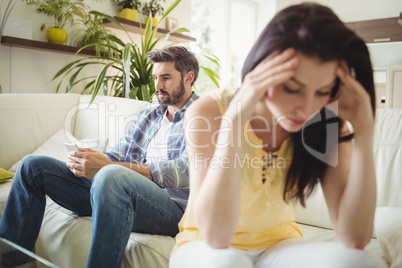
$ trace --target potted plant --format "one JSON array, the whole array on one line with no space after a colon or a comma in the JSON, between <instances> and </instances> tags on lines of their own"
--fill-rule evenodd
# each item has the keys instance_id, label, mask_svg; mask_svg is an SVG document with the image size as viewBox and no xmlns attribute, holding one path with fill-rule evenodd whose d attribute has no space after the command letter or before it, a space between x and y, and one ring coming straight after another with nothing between
<instances>
[{"instance_id":1,"label":"potted plant","mask_svg":"<svg viewBox=\"0 0 402 268\"><path fill-rule=\"evenodd\" d=\"M72 62L68 64L56 73L52 80L61 79L56 90L58 92L63 81L67 80L66 92L68 92L77 84L84 82L82 93L90 92L92 96L93 101L101 89L105 95L120 96L127 96L134 99L144 100L151 102L155 91L155 86L152 74L153 64L146 59L145 54L154 49L159 42L167 38L169 34L176 33L189 32L189 30L182 28L176 29L165 34L156 39L155 37L158 27L152 28L150 20L145 27L145 31L141 39L141 45L134 44L129 34L120 23L111 16L95 11L91 11L90 14L96 14L105 18L116 25L126 33L131 42L127 44L115 36L112 40L116 43L116 47L110 48L116 51L122 57L113 57L106 55L102 56L86 57ZM102 69L96 77L90 76L88 77L78 78L83 68L93 65L103 65ZM217 80L219 78L217 74L208 68L201 66L201 70L219 87ZM161 21L179 4L181 0L176 0L166 11L162 16ZM218 60L209 56L204 56L219 66ZM76 53L78 54L83 48Z\"/></svg>"},{"instance_id":2,"label":"potted plant","mask_svg":"<svg viewBox=\"0 0 402 268\"><path fill-rule=\"evenodd\" d=\"M161 1L166 2L166 0L152 0L149 2L145 3L143 8L142 10L142 14L146 15L145 24L147 24L148 17L149 17L151 13L152 18L152 25L154 28L158 24L156 16L158 14L162 15L164 11L164 8L158 3Z\"/></svg>"},{"instance_id":3,"label":"potted plant","mask_svg":"<svg viewBox=\"0 0 402 268\"><path fill-rule=\"evenodd\" d=\"M85 16L87 7L83 2L78 1L62 0L27 0L27 4L35 6L37 12L53 17L54 21L53 27L48 27L46 34L47 38L50 43L60 44L64 44L67 38L67 33L64 28L68 22L71 26L74 22L75 16ZM42 30L45 28L44 23L41 28Z\"/></svg>"},{"instance_id":4,"label":"potted plant","mask_svg":"<svg viewBox=\"0 0 402 268\"><path fill-rule=\"evenodd\" d=\"M117 48L114 39L116 38L111 32L103 23L103 17L97 14L92 14L90 13L85 15L79 19L83 27L78 27L71 33L70 42L74 46L82 48L96 49L96 56L100 56L101 52L111 57L118 57L118 53L115 52Z\"/></svg>"},{"instance_id":5,"label":"potted plant","mask_svg":"<svg viewBox=\"0 0 402 268\"><path fill-rule=\"evenodd\" d=\"M120 7L121 7L121 9L118 14L118 17L134 21L137 21L138 11L141 6L141 4L140 0L112 0L114 4Z\"/></svg>"}]
</instances>

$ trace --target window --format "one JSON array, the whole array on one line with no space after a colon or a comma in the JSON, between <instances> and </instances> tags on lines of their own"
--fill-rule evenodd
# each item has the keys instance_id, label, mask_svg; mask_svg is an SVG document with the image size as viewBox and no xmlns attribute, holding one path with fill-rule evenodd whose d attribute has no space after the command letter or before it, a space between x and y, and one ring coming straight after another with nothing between
<instances>
[{"instance_id":1,"label":"window","mask_svg":"<svg viewBox=\"0 0 402 268\"><path fill-rule=\"evenodd\" d=\"M192 31L197 39L196 44L193 44L192 51L205 51L216 55L220 60L221 70L206 60L199 58L201 65L208 66L220 75L220 88L231 87L238 87L241 83L241 72L245 58L256 40L260 29L261 14L265 15L262 9L267 9L266 1L254 0L192 0ZM201 73L196 85L197 92L202 96L217 88L206 76Z\"/></svg>"}]
</instances>

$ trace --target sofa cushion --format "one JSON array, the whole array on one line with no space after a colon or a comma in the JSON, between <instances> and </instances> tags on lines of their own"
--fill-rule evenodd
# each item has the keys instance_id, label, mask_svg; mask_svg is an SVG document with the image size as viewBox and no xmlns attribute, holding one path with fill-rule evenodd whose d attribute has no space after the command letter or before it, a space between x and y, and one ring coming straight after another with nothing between
<instances>
[{"instance_id":1,"label":"sofa cushion","mask_svg":"<svg viewBox=\"0 0 402 268\"><path fill-rule=\"evenodd\" d=\"M296 222L311 225L329 229L333 229L331 223L328 210L323 192L320 183L314 190L313 192L306 201L306 207L301 206L299 202L296 203L294 213Z\"/></svg>"},{"instance_id":2,"label":"sofa cushion","mask_svg":"<svg viewBox=\"0 0 402 268\"><path fill-rule=\"evenodd\" d=\"M402 189L402 181L400 178L401 169L398 163L402 163L402 109L376 109L376 119L374 137L374 154L377 185L377 206L391 206L402 207L402 195L394 189ZM306 201L306 208L304 208L298 203L295 208L295 220L300 223L319 226L325 228L332 228L330 222L329 215L324 196L320 187L316 187L315 191Z\"/></svg>"},{"instance_id":3,"label":"sofa cushion","mask_svg":"<svg viewBox=\"0 0 402 268\"><path fill-rule=\"evenodd\" d=\"M88 139L79 140L73 136L70 132L62 128L41 145L33 152L30 154L38 155L42 155L49 156L55 158L64 162L68 160L69 153L64 144L65 143L69 143L76 144L80 148L91 148L95 150L104 151L106 146L105 141L95 141ZM21 160L20 160L12 166L9 171L15 173L19 165ZM99 147L91 147L93 146L97 146L100 145Z\"/></svg>"},{"instance_id":4,"label":"sofa cushion","mask_svg":"<svg viewBox=\"0 0 402 268\"><path fill-rule=\"evenodd\" d=\"M377 181L377 206L383 206L402 207L402 196L397 189L402 189L401 171L400 164L402 161L402 109L376 109L376 120L374 142L374 152Z\"/></svg>"},{"instance_id":5,"label":"sofa cushion","mask_svg":"<svg viewBox=\"0 0 402 268\"><path fill-rule=\"evenodd\" d=\"M71 134L63 128L54 134L47 140L36 149L32 154L39 155L44 155L48 156L53 157L62 161L67 161L68 157L68 152L63 143L76 143L76 140L72 134ZM15 173L19 165L21 160L17 161L8 171Z\"/></svg>"},{"instance_id":6,"label":"sofa cushion","mask_svg":"<svg viewBox=\"0 0 402 268\"><path fill-rule=\"evenodd\" d=\"M75 123L73 133L78 139L90 139L96 141L100 141L108 139L108 149L112 148L126 135L128 130L137 118L138 115L143 109L150 108L153 104L143 101L122 98L103 96L97 96L92 104L90 105L91 95L82 95L80 98L80 103L76 112L69 120Z\"/></svg>"},{"instance_id":7,"label":"sofa cushion","mask_svg":"<svg viewBox=\"0 0 402 268\"><path fill-rule=\"evenodd\" d=\"M80 96L79 94L0 94L0 119L2 131L0 131L0 168L8 169L15 163L26 155L31 153L57 131L62 128L68 129L69 126L65 126L66 115L77 108Z\"/></svg>"},{"instance_id":8,"label":"sofa cushion","mask_svg":"<svg viewBox=\"0 0 402 268\"><path fill-rule=\"evenodd\" d=\"M81 267L86 262L91 242L92 234L92 225L90 217L79 217L72 212L61 207L48 198L44 219L40 234L35 246L35 250L38 255L62 267ZM170 252L175 242L174 238L167 236L151 235L147 234L131 233L128 243L126 247L125 256L123 260L122 267L168 267L168 260L170 256Z\"/></svg>"},{"instance_id":9,"label":"sofa cushion","mask_svg":"<svg viewBox=\"0 0 402 268\"><path fill-rule=\"evenodd\" d=\"M385 259L389 263L391 268L402 267L402 207L379 207L376 209L376 213L375 226L376 230L378 239L384 253Z\"/></svg>"}]
</instances>

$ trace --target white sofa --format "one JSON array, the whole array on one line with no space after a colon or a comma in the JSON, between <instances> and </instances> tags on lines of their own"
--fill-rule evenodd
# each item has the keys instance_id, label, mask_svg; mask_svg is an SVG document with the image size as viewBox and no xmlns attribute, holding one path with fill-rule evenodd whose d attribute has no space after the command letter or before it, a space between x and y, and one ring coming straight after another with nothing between
<instances>
[{"instance_id":1,"label":"white sofa","mask_svg":"<svg viewBox=\"0 0 402 268\"><path fill-rule=\"evenodd\" d=\"M70 94L0 94L0 167L14 171L17 163L22 157L31 153L46 154L65 160L68 153L63 144L65 142L77 142L86 147L96 147L103 150L105 138L109 138L108 148L112 147L127 130L142 109L149 107L150 103L119 98L105 97L98 97L93 104L89 106L90 97L86 95ZM402 267L402 155L402 109L378 109L375 138L375 157L378 186L378 206L376 214L376 231L366 250L383 258L392 267ZM91 242L91 217L79 217L48 200L44 221L35 248L37 254L62 267L84 267ZM153 235L132 233L126 250L122 267L168 267L168 260L175 238ZM296 220L300 225L306 240L315 241L338 241L331 228L325 203L321 191L317 190L308 200L306 209L297 206L295 212ZM11 182L0 184L0 217L3 210Z\"/></svg>"}]
</instances>

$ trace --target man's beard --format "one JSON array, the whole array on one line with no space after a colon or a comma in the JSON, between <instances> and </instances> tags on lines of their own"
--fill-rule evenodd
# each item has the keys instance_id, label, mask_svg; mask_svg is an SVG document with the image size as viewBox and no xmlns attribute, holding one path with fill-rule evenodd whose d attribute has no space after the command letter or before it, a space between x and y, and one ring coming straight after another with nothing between
<instances>
[{"instance_id":1,"label":"man's beard","mask_svg":"<svg viewBox=\"0 0 402 268\"><path fill-rule=\"evenodd\" d=\"M168 92L161 90L157 90L156 93L160 92L165 94L166 96L166 98L162 98L161 100L157 94L158 100L160 105L164 105L168 106L170 105L174 105L180 102L182 99L185 93L185 88L184 84L183 79L181 79L180 84L172 93L172 95L171 96Z\"/></svg>"}]
</instances>

